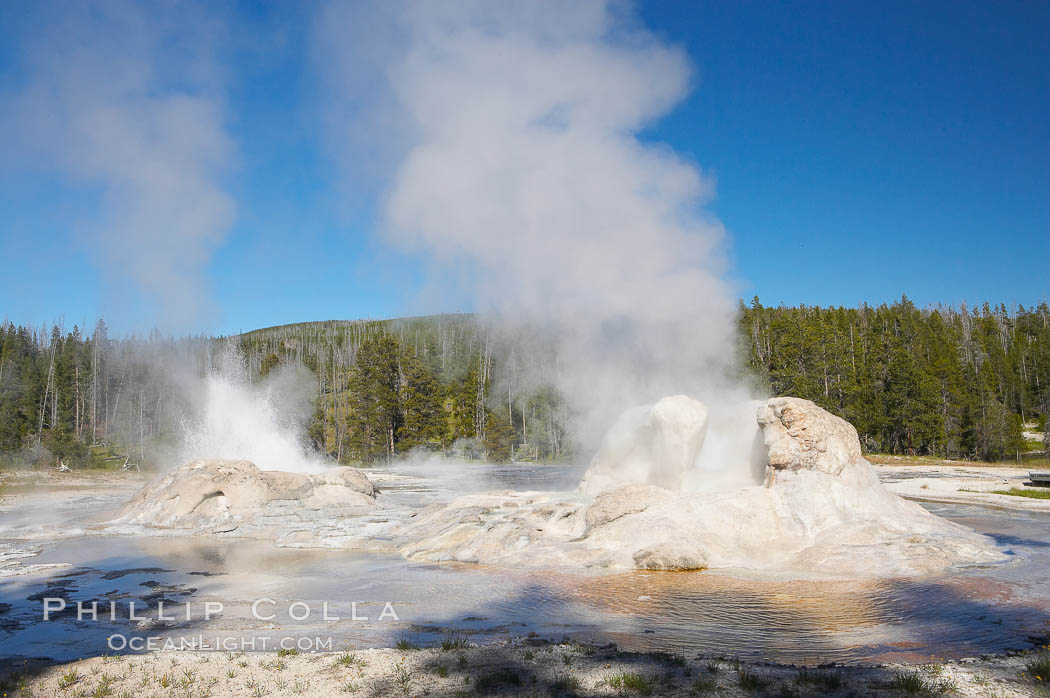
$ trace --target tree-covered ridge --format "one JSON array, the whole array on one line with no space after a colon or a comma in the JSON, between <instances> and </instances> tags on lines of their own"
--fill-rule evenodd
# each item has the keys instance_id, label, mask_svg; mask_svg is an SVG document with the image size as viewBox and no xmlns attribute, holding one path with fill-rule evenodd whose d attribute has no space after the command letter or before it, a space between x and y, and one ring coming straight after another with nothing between
<instances>
[{"instance_id":1,"label":"tree-covered ridge","mask_svg":"<svg viewBox=\"0 0 1050 698\"><path fill-rule=\"evenodd\" d=\"M100 320L88 336L75 326L68 332L57 326L36 329L0 322L0 463L64 463L68 465L101 465L111 461L148 463L160 452L175 448L187 406L175 383L182 374L202 375L219 347L213 340L202 338L167 339L154 332L149 338L110 339L105 323Z\"/></svg>"},{"instance_id":2,"label":"tree-covered ridge","mask_svg":"<svg viewBox=\"0 0 1050 698\"><path fill-rule=\"evenodd\" d=\"M946 307L919 309L905 297L891 305L853 308L765 307L755 297L749 306L740 305L739 327L746 365L776 395L794 395L810 399L855 424L866 449L873 451L996 460L1013 458L1026 450L1021 424L1035 421L1045 430L1046 415L1050 412L1050 309L1045 302L1034 308L1019 307L1012 313L1004 306L983 305L979 310Z\"/></svg>"},{"instance_id":3,"label":"tree-covered ridge","mask_svg":"<svg viewBox=\"0 0 1050 698\"><path fill-rule=\"evenodd\" d=\"M417 448L501 461L520 459L561 462L574 454L567 432L567 409L554 387L522 378L538 372L527 364L550 362L550 347L533 347L527 352L483 326L474 315L442 315L382 321L304 323L250 332L237 338L250 366L264 373L275 364L295 363L313 370L318 382L317 410L308 432L319 449L340 462L368 462L395 457Z\"/></svg>"},{"instance_id":4,"label":"tree-covered ridge","mask_svg":"<svg viewBox=\"0 0 1050 698\"><path fill-rule=\"evenodd\" d=\"M29 328L0 323L0 462L88 464L130 459L146 464L176 447L190 402L179 385L212 369L225 343L234 342L244 356L251 380L263 380L278 367L296 367L316 381L318 395L308 433L317 450L340 462L378 461L420 449L494 460L560 461L575 458L569 409L549 378L555 364L553 346L537 333L508 336L491 328L472 315L442 315L382 321L336 321L294 324L257 330L229 338L111 338L101 321L89 336L77 328ZM1041 432L1050 413L1050 310L1045 303L1011 312L1004 307L918 309L905 298L891 305L853 308L764 307L756 299L739 310L741 370L772 394L806 397L854 423L868 451L996 460L1013 458L1034 443L1022 440L1022 424L1038 423Z\"/></svg>"}]
</instances>

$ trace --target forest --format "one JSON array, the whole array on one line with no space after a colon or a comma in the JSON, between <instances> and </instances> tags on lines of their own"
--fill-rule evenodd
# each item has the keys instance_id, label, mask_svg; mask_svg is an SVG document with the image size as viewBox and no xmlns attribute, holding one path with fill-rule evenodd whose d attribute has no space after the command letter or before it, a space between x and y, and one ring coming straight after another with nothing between
<instances>
[{"instance_id":1,"label":"forest","mask_svg":"<svg viewBox=\"0 0 1050 698\"><path fill-rule=\"evenodd\" d=\"M533 380L552 359L553 348L533 337L508 337L471 315L441 315L407 319L302 323L262 329L227 338L112 337L101 320L88 335L79 327L34 328L0 323L0 466L116 467L132 462L147 468L175 449L194 405L184 379L214 371L227 344L238 348L250 380L264 383L275 370L290 370L316 384L315 409L304 426L305 445L340 463L375 463L421 450L493 461L563 462L583 457L573 440L571 410L553 385ZM1025 460L1045 448L1032 434L1046 434L1050 402L1050 309L1045 302L1031 308L999 306L918 308L904 296L900 301L875 307L763 306L757 298L739 307L737 352L740 376L770 395L793 395L810 399L855 424L867 452L982 460Z\"/></svg>"},{"instance_id":2,"label":"forest","mask_svg":"<svg viewBox=\"0 0 1050 698\"><path fill-rule=\"evenodd\" d=\"M739 326L744 366L774 395L794 395L810 399L854 424L866 451L992 461L1021 459L1025 453L1045 448L1046 416L1050 411L1050 309L1045 302L1033 308L982 305L979 309L943 307L921 310L904 297L894 304L860 308L763 307L757 298L740 307ZM1023 439L1024 425L1044 435L1042 442Z\"/></svg>"}]
</instances>

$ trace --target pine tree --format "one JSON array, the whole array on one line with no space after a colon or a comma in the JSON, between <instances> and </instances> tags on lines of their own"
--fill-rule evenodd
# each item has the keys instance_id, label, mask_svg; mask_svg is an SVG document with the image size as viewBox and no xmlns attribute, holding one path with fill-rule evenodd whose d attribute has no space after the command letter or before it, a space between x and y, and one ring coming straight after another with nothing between
<instances>
[{"instance_id":1,"label":"pine tree","mask_svg":"<svg viewBox=\"0 0 1050 698\"><path fill-rule=\"evenodd\" d=\"M486 431L483 441L487 460L496 463L505 463L510 461L516 436L515 428L503 410L488 410L486 425Z\"/></svg>"},{"instance_id":2,"label":"pine tree","mask_svg":"<svg viewBox=\"0 0 1050 698\"><path fill-rule=\"evenodd\" d=\"M261 377L265 377L276 367L280 364L280 357L275 353L270 352L263 360L260 365L259 373Z\"/></svg>"},{"instance_id":3,"label":"pine tree","mask_svg":"<svg viewBox=\"0 0 1050 698\"><path fill-rule=\"evenodd\" d=\"M403 451L420 447L438 450L442 447L442 410L439 385L430 370L415 353L408 351L403 354L402 361L403 380L401 387L400 404L403 417L397 435L399 450Z\"/></svg>"},{"instance_id":4,"label":"pine tree","mask_svg":"<svg viewBox=\"0 0 1050 698\"><path fill-rule=\"evenodd\" d=\"M349 379L350 411L347 417L349 441L358 458L365 463L392 459L395 454L395 438L401 422L399 404L400 372L397 343L386 334L367 338L360 347Z\"/></svg>"}]
</instances>

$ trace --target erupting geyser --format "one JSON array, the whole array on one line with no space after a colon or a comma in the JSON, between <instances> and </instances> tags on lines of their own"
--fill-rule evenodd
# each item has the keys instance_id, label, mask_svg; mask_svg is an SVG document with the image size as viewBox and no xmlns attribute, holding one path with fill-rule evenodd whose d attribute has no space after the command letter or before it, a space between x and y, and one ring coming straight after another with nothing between
<instances>
[{"instance_id":1,"label":"erupting geyser","mask_svg":"<svg viewBox=\"0 0 1050 698\"><path fill-rule=\"evenodd\" d=\"M415 559L468 561L507 565L686 570L705 568L731 569L763 574L863 577L926 574L949 567L1002 561L1003 555L990 539L937 516L885 489L862 454L855 428L809 401L785 397L750 403L732 411L750 413L750 422L733 426L734 434L713 436L703 404L681 395L626 412L608 434L574 496L506 492L466 496L422 516L400 533L401 552ZM737 443L741 450L724 473L707 471L703 450L713 437L720 451L726 443ZM765 462L760 471L754 467L758 458ZM704 487L709 472L714 486ZM748 434L761 434L759 443Z\"/></svg>"},{"instance_id":2,"label":"erupting geyser","mask_svg":"<svg viewBox=\"0 0 1050 698\"><path fill-rule=\"evenodd\" d=\"M702 403L680 394L625 412L608 432L576 492L553 493L501 491L461 496L446 505L434 505L410 516L386 511L365 474L352 468L333 468L321 476L261 471L248 462L202 461L186 465L144 489L114 523L271 538L283 545L397 550L411 559L583 570L659 569L664 570L724 569L769 576L871 577L928 574L953 566L995 563L1005 558L990 539L930 513L884 488L862 453L855 428L807 400L786 397L745 403L712 415Z\"/></svg>"},{"instance_id":3,"label":"erupting geyser","mask_svg":"<svg viewBox=\"0 0 1050 698\"><path fill-rule=\"evenodd\" d=\"M758 484L763 481L767 459L767 452L755 414L762 402L754 401L722 409L712 415L701 402L682 395L664 398L652 405L636 407L625 411L606 434L579 487L581 492L593 496L618 484L651 484L676 492L716 491Z\"/></svg>"}]
</instances>

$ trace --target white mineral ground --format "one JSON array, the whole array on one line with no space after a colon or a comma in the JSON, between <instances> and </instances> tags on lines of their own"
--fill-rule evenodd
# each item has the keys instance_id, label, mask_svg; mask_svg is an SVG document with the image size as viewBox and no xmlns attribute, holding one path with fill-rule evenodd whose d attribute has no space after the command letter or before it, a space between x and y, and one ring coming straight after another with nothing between
<instances>
[{"instance_id":1,"label":"white mineral ground","mask_svg":"<svg viewBox=\"0 0 1050 698\"><path fill-rule=\"evenodd\" d=\"M1040 499L999 493L1013 489L1024 491L1033 489L1025 485L1033 469L998 465L954 464L950 461L911 460L889 457L889 462L876 465L875 469L884 486L896 494L911 499L939 502L990 506L999 508L1046 512L1050 512L1050 499Z\"/></svg>"},{"instance_id":2,"label":"white mineral ground","mask_svg":"<svg viewBox=\"0 0 1050 698\"><path fill-rule=\"evenodd\" d=\"M991 539L932 514L886 489L863 456L855 428L805 399L779 398L744 404L711 417L703 404L684 395L627 411L609 431L576 491L559 493L501 491L467 495L414 512L388 508L361 471L343 467L318 476L259 470L245 461L194 461L152 483L126 505L107 532L159 531L267 538L285 546L354 548L398 552L413 560L468 562L499 566L602 572L628 569L719 570L751 576L847 578L925 575L949 568L997 563L1006 558Z\"/></svg>"},{"instance_id":3,"label":"white mineral ground","mask_svg":"<svg viewBox=\"0 0 1050 698\"><path fill-rule=\"evenodd\" d=\"M65 664L32 663L4 677L12 685L21 685L27 695L70 696L104 695L269 696L305 695L319 697L354 696L604 696L647 695L693 697L700 695L727 696L781 695L802 696L862 696L941 695L1016 698L1045 695L1045 682L1031 675L1028 666L1039 655L1031 654L909 665L829 666L818 669L713 658L619 652L613 647L597 647L572 643L549 644L519 639L486 646L460 645L448 652L440 648L412 650L377 649L278 656L274 653L156 652L140 655L96 657ZM623 677L634 679L626 688Z\"/></svg>"}]
</instances>

